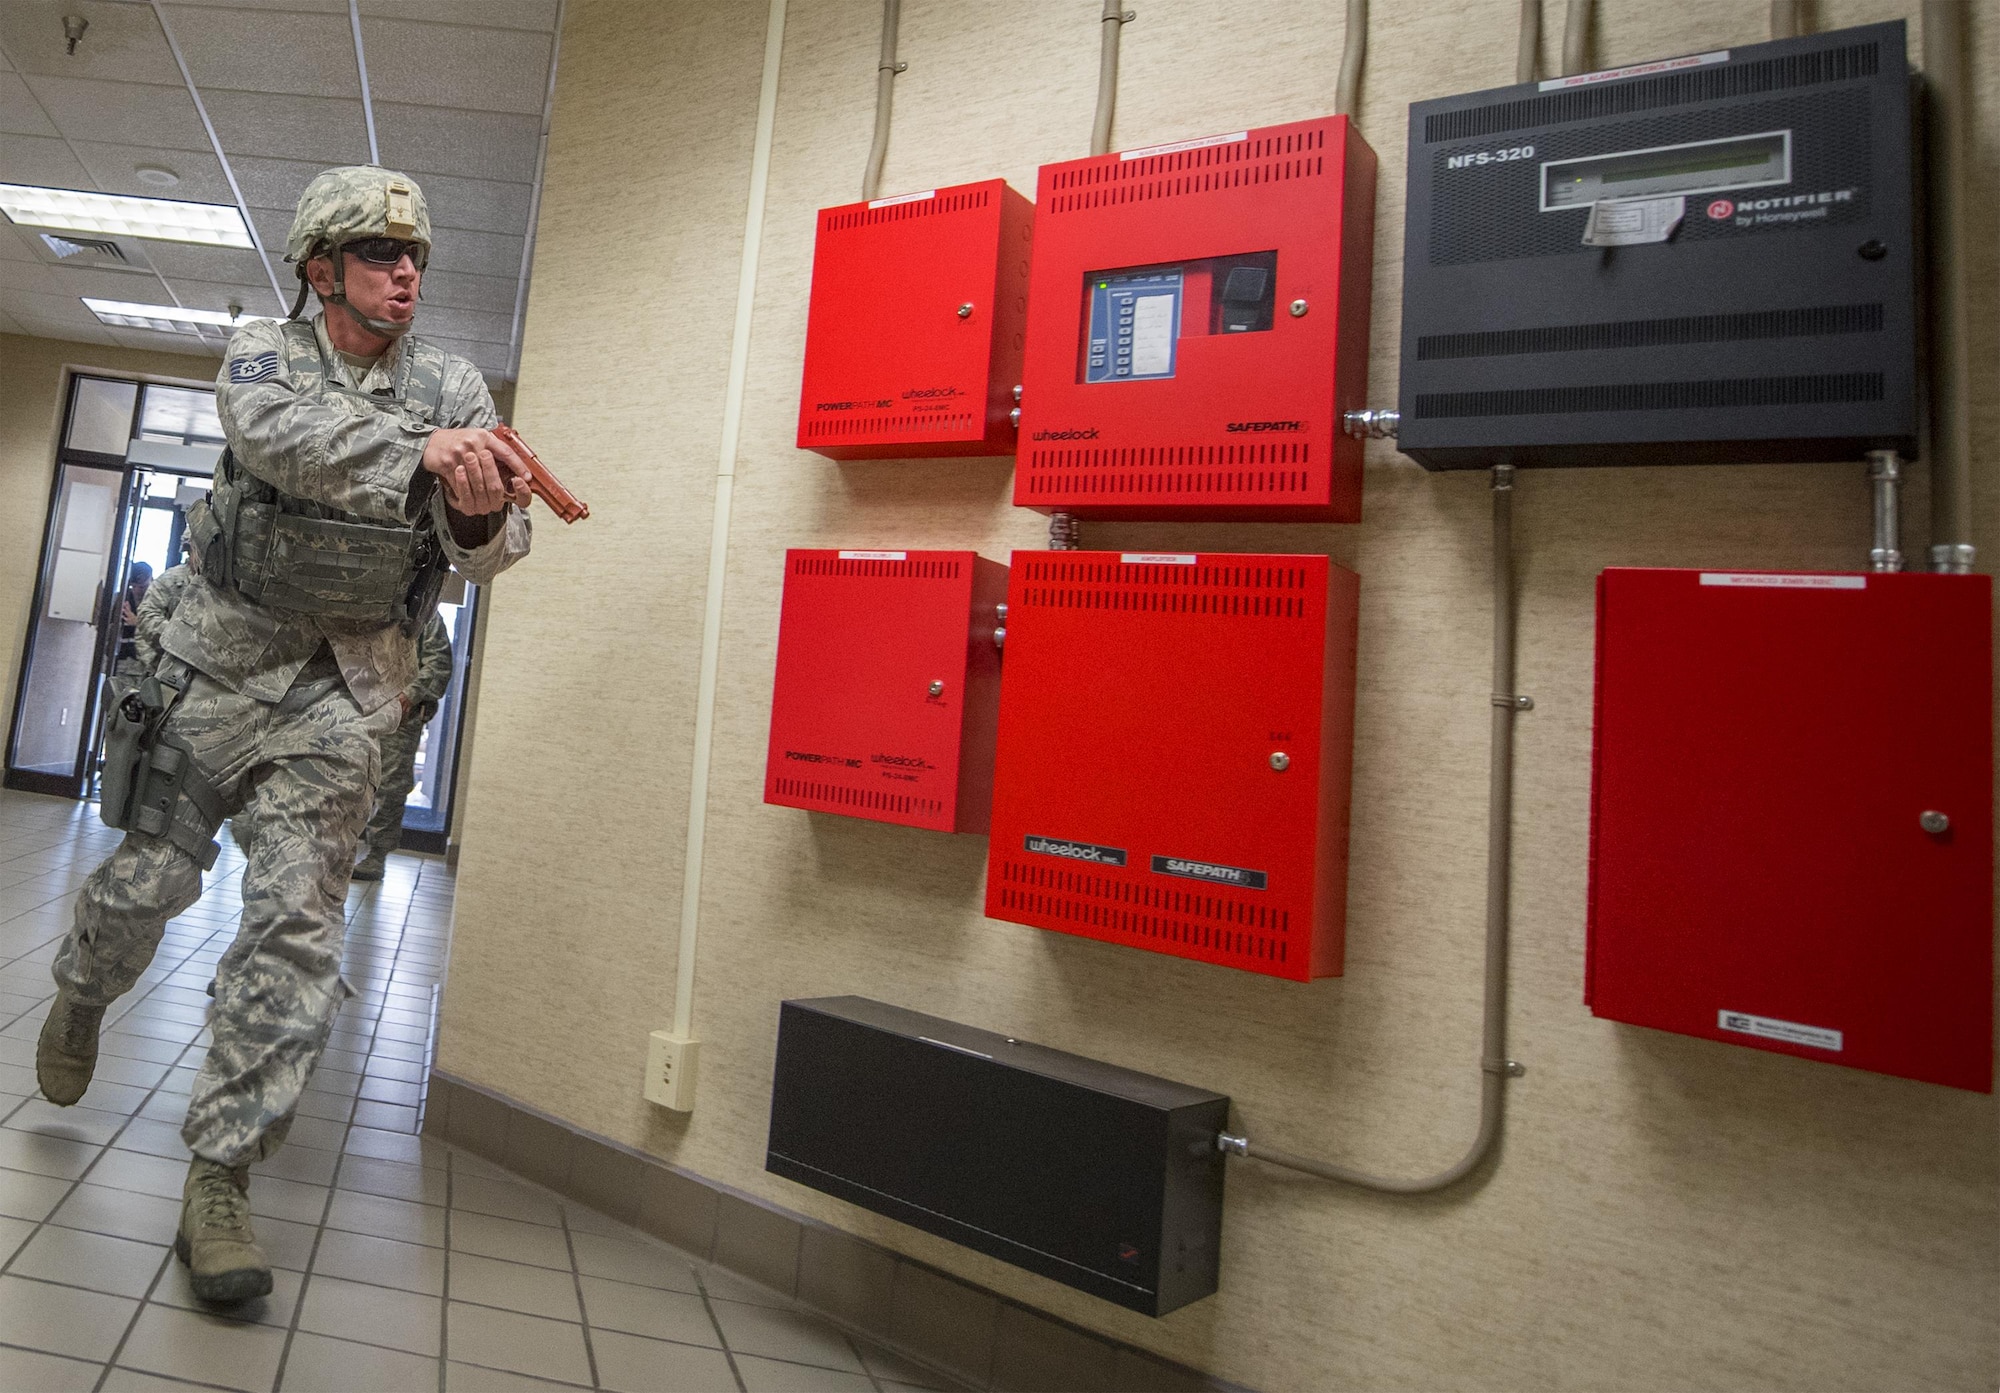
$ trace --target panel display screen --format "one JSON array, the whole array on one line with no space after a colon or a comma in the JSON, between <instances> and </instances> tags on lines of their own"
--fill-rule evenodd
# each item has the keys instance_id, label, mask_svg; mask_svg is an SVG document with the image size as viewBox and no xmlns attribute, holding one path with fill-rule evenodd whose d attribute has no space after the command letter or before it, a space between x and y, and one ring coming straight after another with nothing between
<instances>
[{"instance_id":1,"label":"panel display screen","mask_svg":"<svg viewBox=\"0 0 2000 1393\"><path fill-rule=\"evenodd\" d=\"M1097 383L1167 379L1176 376L1180 338L1268 331L1272 328L1277 276L1277 253L1266 251L1196 259L1173 265L1124 268L1093 273L1086 278L1084 326L1079 381Z\"/></svg>"},{"instance_id":2,"label":"panel display screen","mask_svg":"<svg viewBox=\"0 0 2000 1393\"><path fill-rule=\"evenodd\" d=\"M1776 131L1732 138L1547 162L1542 165L1541 212L1587 207L1601 200L1705 194L1728 190L1786 183L1791 180L1791 131Z\"/></svg>"}]
</instances>

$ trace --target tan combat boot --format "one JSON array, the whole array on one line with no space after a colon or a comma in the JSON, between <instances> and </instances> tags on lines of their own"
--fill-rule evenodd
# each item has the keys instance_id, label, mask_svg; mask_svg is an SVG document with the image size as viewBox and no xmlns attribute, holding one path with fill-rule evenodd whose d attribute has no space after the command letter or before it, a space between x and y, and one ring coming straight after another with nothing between
<instances>
[{"instance_id":1,"label":"tan combat boot","mask_svg":"<svg viewBox=\"0 0 2000 1393\"><path fill-rule=\"evenodd\" d=\"M192 1291L199 1300L221 1304L233 1304L269 1294L274 1286L268 1262L257 1244L249 1220L247 1167L231 1168L198 1156L193 1157L184 1189L184 1205L175 1245L176 1256L188 1266Z\"/></svg>"},{"instance_id":2,"label":"tan combat boot","mask_svg":"<svg viewBox=\"0 0 2000 1393\"><path fill-rule=\"evenodd\" d=\"M37 1080L46 1099L60 1106L72 1106L83 1096L93 1075L98 1052L98 1032L106 1007L81 1005L73 1000L66 989L59 989L39 1035L36 1053Z\"/></svg>"}]
</instances>

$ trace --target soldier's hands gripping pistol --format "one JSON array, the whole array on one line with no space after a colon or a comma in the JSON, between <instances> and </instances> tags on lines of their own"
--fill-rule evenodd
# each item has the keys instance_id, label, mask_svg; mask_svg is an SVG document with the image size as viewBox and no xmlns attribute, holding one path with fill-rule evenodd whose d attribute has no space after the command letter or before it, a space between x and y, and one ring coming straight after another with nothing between
<instances>
[{"instance_id":1,"label":"soldier's hands gripping pistol","mask_svg":"<svg viewBox=\"0 0 2000 1393\"><path fill-rule=\"evenodd\" d=\"M567 524L589 517L589 508L563 485L512 427L502 424L491 428L491 433L516 453L528 470L530 490Z\"/></svg>"}]
</instances>

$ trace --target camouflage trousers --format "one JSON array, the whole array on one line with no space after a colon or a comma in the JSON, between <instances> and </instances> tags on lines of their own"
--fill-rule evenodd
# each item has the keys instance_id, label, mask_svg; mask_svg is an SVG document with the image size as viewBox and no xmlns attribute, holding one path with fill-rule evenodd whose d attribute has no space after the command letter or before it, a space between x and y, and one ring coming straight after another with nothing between
<instances>
[{"instance_id":1,"label":"camouflage trousers","mask_svg":"<svg viewBox=\"0 0 2000 1393\"><path fill-rule=\"evenodd\" d=\"M381 770L376 808L366 827L362 840L369 853L385 855L395 850L401 843L403 817L407 799L415 785L415 763L425 723L412 717L405 720L393 731L383 736L380 745Z\"/></svg>"},{"instance_id":2,"label":"camouflage trousers","mask_svg":"<svg viewBox=\"0 0 2000 1393\"><path fill-rule=\"evenodd\" d=\"M240 932L217 966L211 1044L194 1086L182 1136L193 1153L231 1167L269 1156L279 1148L348 989L340 978L346 892L358 837L371 809L378 772L377 743L399 711L395 702L364 716L324 648L278 704L243 696L198 673L167 719L166 729L182 742L248 834ZM203 877L195 859L166 841L135 832L87 879L53 970L56 982L83 1004L108 1004L131 989L153 958L167 922L200 898Z\"/></svg>"}]
</instances>

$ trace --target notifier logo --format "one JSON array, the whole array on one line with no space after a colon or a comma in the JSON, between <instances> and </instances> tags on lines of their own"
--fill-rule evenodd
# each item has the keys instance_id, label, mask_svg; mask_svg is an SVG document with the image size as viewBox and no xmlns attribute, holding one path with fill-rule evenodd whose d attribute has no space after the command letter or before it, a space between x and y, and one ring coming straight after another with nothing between
<instances>
[{"instance_id":1,"label":"notifier logo","mask_svg":"<svg viewBox=\"0 0 2000 1393\"><path fill-rule=\"evenodd\" d=\"M1736 205L1731 199L1719 198L1711 202L1706 208L1707 216L1713 220L1727 220L1734 216Z\"/></svg>"},{"instance_id":2,"label":"notifier logo","mask_svg":"<svg viewBox=\"0 0 2000 1393\"><path fill-rule=\"evenodd\" d=\"M1086 440L1093 440L1099 437L1099 430L1095 428L1088 429L1044 430L1035 432L1031 439L1038 441Z\"/></svg>"}]
</instances>

